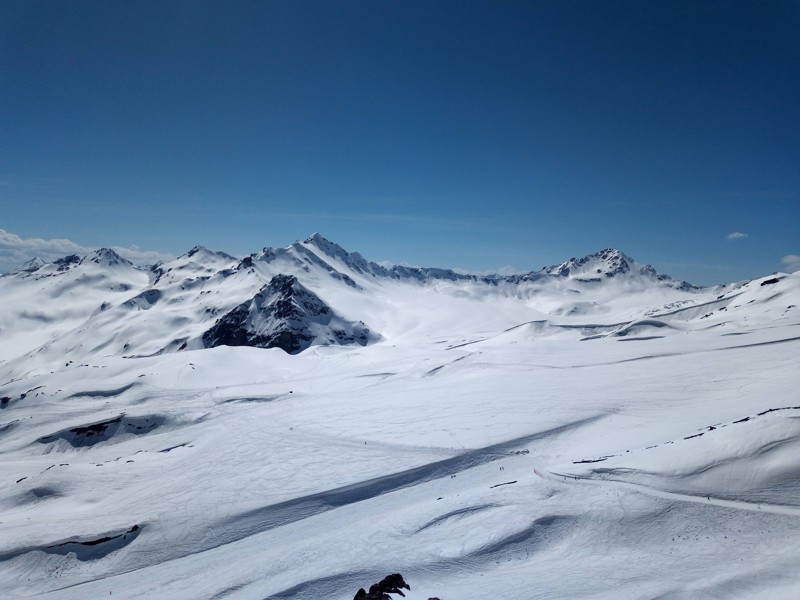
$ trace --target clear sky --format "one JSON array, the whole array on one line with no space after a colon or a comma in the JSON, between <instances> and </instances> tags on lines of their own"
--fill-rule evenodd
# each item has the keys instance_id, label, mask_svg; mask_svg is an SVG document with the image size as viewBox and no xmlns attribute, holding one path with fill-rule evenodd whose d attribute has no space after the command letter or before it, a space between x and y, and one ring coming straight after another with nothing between
<instances>
[{"instance_id":1,"label":"clear sky","mask_svg":"<svg viewBox=\"0 0 800 600\"><path fill-rule=\"evenodd\" d=\"M42 245L121 246L177 255L198 244L240 255L302 239L316 231L369 259L484 271L508 266L527 271L611 246L674 276L701 284L727 282L800 268L800 2L792 1L401 1L178 1L4 0L0 8L0 262L19 259Z\"/></svg>"}]
</instances>

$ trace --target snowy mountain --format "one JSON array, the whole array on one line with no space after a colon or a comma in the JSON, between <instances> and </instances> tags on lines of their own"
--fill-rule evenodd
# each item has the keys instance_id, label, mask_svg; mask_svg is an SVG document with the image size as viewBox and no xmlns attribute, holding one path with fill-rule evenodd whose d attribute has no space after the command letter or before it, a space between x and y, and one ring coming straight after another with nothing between
<instances>
[{"instance_id":1,"label":"snowy mountain","mask_svg":"<svg viewBox=\"0 0 800 600\"><path fill-rule=\"evenodd\" d=\"M86 598L345 599L396 572L410 584L409 598L796 598L800 592L800 475L796 460L800 446L800 273L780 274L713 288L698 288L656 272L612 248L522 275L484 277L439 268L383 267L316 234L285 248L268 248L241 259L198 246L172 261L141 270L107 249L46 263L35 260L0 278L0 579L5 597Z\"/></svg>"},{"instance_id":2,"label":"snowy mountain","mask_svg":"<svg viewBox=\"0 0 800 600\"><path fill-rule=\"evenodd\" d=\"M262 348L279 348L291 354L307 349L310 345L331 344L353 344L366 345L373 335L362 323L352 323L339 318L318 296L301 285L293 275L277 275L251 299L239 305L219 319L202 337L204 347L210 348L222 345L233 346L250 346Z\"/></svg>"},{"instance_id":3,"label":"snowy mountain","mask_svg":"<svg viewBox=\"0 0 800 600\"><path fill-rule=\"evenodd\" d=\"M583 282L598 282L609 278L636 277L646 281L657 282L663 282L685 290L695 288L686 282L675 282L668 275L660 274L650 265L641 265L617 249L605 249L580 259L573 258L557 266L545 267L541 270L541 274L553 275Z\"/></svg>"}]
</instances>

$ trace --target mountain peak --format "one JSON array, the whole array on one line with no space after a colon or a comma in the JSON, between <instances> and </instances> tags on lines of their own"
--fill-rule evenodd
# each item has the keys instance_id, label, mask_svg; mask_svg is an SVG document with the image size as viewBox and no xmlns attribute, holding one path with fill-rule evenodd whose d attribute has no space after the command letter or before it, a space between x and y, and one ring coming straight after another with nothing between
<instances>
[{"instance_id":1,"label":"mountain peak","mask_svg":"<svg viewBox=\"0 0 800 600\"><path fill-rule=\"evenodd\" d=\"M337 244L327 239L318 233L314 233L306 239L303 243L308 245L312 245L329 256L335 258L337 257L342 258L348 256L350 253Z\"/></svg>"},{"instance_id":2,"label":"mountain peak","mask_svg":"<svg viewBox=\"0 0 800 600\"><path fill-rule=\"evenodd\" d=\"M331 242L325 238L318 232L315 232L308 237L308 238L303 241L306 243L326 243L330 244Z\"/></svg>"},{"instance_id":3,"label":"mountain peak","mask_svg":"<svg viewBox=\"0 0 800 600\"><path fill-rule=\"evenodd\" d=\"M361 322L352 322L339 317L324 300L300 283L294 275L276 274L256 295L237 306L215 322L213 326L201 336L204 347L215 347L221 345L237 346L244 345L265 348L280 348L290 354L296 354L312 345L326 344L345 345L364 345L379 338Z\"/></svg>"},{"instance_id":4,"label":"mountain peak","mask_svg":"<svg viewBox=\"0 0 800 600\"><path fill-rule=\"evenodd\" d=\"M201 245L196 245L191 249L187 252L185 256L190 257L191 257L199 253L202 254L207 253L209 252L207 248Z\"/></svg>"},{"instance_id":5,"label":"mountain peak","mask_svg":"<svg viewBox=\"0 0 800 600\"><path fill-rule=\"evenodd\" d=\"M213 251L202 245L196 245L181 257L191 258L199 255L200 258L207 257L219 257L228 260L237 260L236 258L222 251Z\"/></svg>"},{"instance_id":6,"label":"mountain peak","mask_svg":"<svg viewBox=\"0 0 800 600\"><path fill-rule=\"evenodd\" d=\"M104 266L127 265L133 266L129 261L123 258L113 250L105 247L96 250L87 255L81 260L81 264L92 263L98 264Z\"/></svg>"},{"instance_id":7,"label":"mountain peak","mask_svg":"<svg viewBox=\"0 0 800 600\"><path fill-rule=\"evenodd\" d=\"M572 258L558 265L543 268L542 273L548 275L554 275L567 278L590 279L609 278L634 272L648 276L654 276L658 275L650 265L640 265L633 259L620 250L613 248L606 248L581 258Z\"/></svg>"},{"instance_id":8,"label":"mountain peak","mask_svg":"<svg viewBox=\"0 0 800 600\"><path fill-rule=\"evenodd\" d=\"M47 263L39 257L37 256L27 261L15 270L13 273L31 273L36 271Z\"/></svg>"}]
</instances>

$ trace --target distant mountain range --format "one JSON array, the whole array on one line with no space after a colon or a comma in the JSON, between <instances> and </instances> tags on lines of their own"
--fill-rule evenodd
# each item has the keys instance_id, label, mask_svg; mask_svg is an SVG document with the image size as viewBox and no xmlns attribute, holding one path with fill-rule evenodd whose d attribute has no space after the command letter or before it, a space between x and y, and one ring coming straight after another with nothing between
<instances>
[{"instance_id":1,"label":"distant mountain range","mask_svg":"<svg viewBox=\"0 0 800 600\"><path fill-rule=\"evenodd\" d=\"M479 324L489 317L508 327L535 321L552 327L578 329L590 337L678 307L703 305L722 294L715 302L724 303L728 287L701 288L673 279L613 248L527 273L507 276L462 274L449 269L397 266L385 267L316 234L283 248L268 248L240 259L199 246L173 260L141 269L105 247L83 257L73 255L48 263L36 258L0 278L0 297L4 298L0 326L12 348L0 357L7 360L29 353L51 357L100 355L141 356L227 345L278 348L293 354L318 345L363 345L404 336L404 332L429 329L432 336L444 319Z\"/></svg>"}]
</instances>

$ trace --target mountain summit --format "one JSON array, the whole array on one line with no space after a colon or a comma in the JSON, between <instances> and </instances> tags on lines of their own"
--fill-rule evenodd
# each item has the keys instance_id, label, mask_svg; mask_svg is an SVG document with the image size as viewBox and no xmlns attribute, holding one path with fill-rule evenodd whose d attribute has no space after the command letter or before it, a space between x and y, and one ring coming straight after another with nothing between
<instances>
[{"instance_id":1,"label":"mountain summit","mask_svg":"<svg viewBox=\"0 0 800 600\"><path fill-rule=\"evenodd\" d=\"M539 272L545 275L552 275L564 278L595 282L604 279L624 277L639 277L651 280L675 285L684 289L697 289L687 282L677 282L668 275L660 274L649 264L642 265L618 249L607 248L581 258L572 258L556 266L545 267Z\"/></svg>"}]
</instances>

